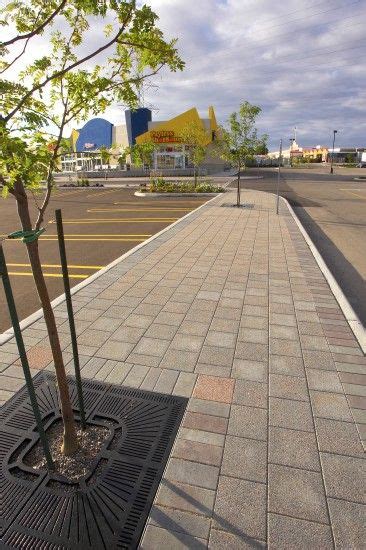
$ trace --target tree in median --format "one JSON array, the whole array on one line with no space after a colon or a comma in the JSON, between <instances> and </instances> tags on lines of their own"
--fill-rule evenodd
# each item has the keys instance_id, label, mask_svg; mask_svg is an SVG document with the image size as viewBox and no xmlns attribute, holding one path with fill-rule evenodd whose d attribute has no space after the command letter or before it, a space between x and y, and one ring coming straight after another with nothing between
<instances>
[{"instance_id":1,"label":"tree in median","mask_svg":"<svg viewBox=\"0 0 366 550\"><path fill-rule=\"evenodd\" d=\"M219 138L218 142L219 146L218 153L223 159L233 164L238 169L237 182L237 206L240 206L240 172L245 166L247 160L259 152L265 150L268 137L267 135L258 136L257 130L255 127L256 119L261 112L261 108L246 101L240 105L238 112L234 112L230 115L225 127L221 127L219 131Z\"/></svg>"},{"instance_id":2,"label":"tree in median","mask_svg":"<svg viewBox=\"0 0 366 550\"><path fill-rule=\"evenodd\" d=\"M157 26L157 15L147 6L137 7L136 1L98 0L18 0L7 4L0 10L1 37L0 52L2 59L0 66L0 182L3 186L3 196L11 195L15 199L22 230L31 233L35 239L27 239L26 246L36 287L44 315L54 362L60 397L64 431L62 450L64 454L72 454L78 447L74 418L56 323L40 262L38 236L42 226L53 186L53 173L58 169L64 141L63 136L66 128L74 121L78 123L92 115L98 115L115 101L136 109L138 102L138 88L144 78L150 77L165 66L174 71L183 69L183 65L175 46L176 40L167 41ZM43 33L49 40L43 48L46 54L37 57L42 49L39 45L39 38ZM99 43L93 46L96 32L104 23L104 38L98 37ZM32 218L29 201L34 198L37 215ZM46 182L46 193L40 197L41 182Z\"/></svg>"},{"instance_id":3,"label":"tree in median","mask_svg":"<svg viewBox=\"0 0 366 550\"><path fill-rule=\"evenodd\" d=\"M198 170L206 155L206 150L207 146L210 141L210 138L208 133L201 122L193 121L189 123L179 132L179 136L182 142L188 146L188 156L194 167L194 186L197 187L197 182Z\"/></svg>"}]
</instances>

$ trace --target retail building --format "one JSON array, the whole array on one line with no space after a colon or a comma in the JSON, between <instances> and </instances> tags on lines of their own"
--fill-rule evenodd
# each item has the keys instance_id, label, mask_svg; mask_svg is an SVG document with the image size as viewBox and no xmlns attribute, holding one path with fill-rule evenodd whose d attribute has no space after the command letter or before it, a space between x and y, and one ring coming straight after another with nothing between
<instances>
[{"instance_id":1,"label":"retail building","mask_svg":"<svg viewBox=\"0 0 366 550\"><path fill-rule=\"evenodd\" d=\"M108 165L112 168L120 168L124 163L121 159L127 147L148 142L156 145L153 155L153 168L159 170L186 170L192 167L189 152L190 145L182 141L181 132L191 124L197 124L204 130L207 137L206 146L206 156L203 163L204 170L209 173L223 169L226 164L214 155L213 144L217 136L218 126L213 106L208 109L208 117L200 117L196 108L192 108L168 120L158 121L153 121L151 111L146 108L140 108L134 111L129 110L125 112L126 123L122 125L114 125L105 119L97 117L87 122L82 128L72 131L70 138L70 152L62 157L62 171L76 171L80 170L91 171L105 168L105 151L108 151Z\"/></svg>"}]
</instances>

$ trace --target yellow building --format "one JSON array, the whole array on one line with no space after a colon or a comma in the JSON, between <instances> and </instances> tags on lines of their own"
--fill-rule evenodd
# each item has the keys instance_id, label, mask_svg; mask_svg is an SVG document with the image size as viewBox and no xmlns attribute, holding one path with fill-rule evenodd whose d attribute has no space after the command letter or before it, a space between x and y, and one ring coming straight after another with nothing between
<instances>
[{"instance_id":1,"label":"yellow building","mask_svg":"<svg viewBox=\"0 0 366 550\"><path fill-rule=\"evenodd\" d=\"M317 145L319 146L313 147L305 147L302 149L303 155L302 155L304 159L307 159L320 162L326 162L328 153L328 148L323 146Z\"/></svg>"},{"instance_id":2,"label":"yellow building","mask_svg":"<svg viewBox=\"0 0 366 550\"><path fill-rule=\"evenodd\" d=\"M136 137L136 143L141 144L147 142L152 142L157 144L154 154L154 169L182 169L191 167L189 159L189 145L183 142L181 135L184 130L192 124L196 124L204 130L207 136L207 154L203 165L218 165L223 164L218 160L213 158L210 152L210 145L215 140L218 127L214 110L211 105L208 110L208 118L200 118L199 114L196 108L192 108L176 116L169 120L161 121L150 121L148 124L148 131Z\"/></svg>"}]
</instances>

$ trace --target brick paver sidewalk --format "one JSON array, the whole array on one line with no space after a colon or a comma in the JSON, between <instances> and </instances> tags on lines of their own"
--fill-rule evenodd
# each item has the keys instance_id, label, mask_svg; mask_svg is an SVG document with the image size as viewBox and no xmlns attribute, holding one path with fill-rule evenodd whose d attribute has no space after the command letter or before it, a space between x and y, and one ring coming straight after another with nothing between
<instances>
[{"instance_id":1,"label":"brick paver sidewalk","mask_svg":"<svg viewBox=\"0 0 366 550\"><path fill-rule=\"evenodd\" d=\"M74 296L84 377L190 397L187 412L156 498L142 543L143 549L213 548L261 548L296 549L363 549L366 537L362 532L365 473L360 435L365 438L365 358L287 207L283 203L280 217L274 213L274 196L245 190L244 199L255 206L250 209L230 208L235 196L229 192L205 206L107 272ZM23 384L13 339L0 349L1 399L6 399ZM33 368L49 367L50 357L43 320L24 330ZM68 368L72 373L72 359L65 304L56 308Z\"/></svg>"}]
</instances>

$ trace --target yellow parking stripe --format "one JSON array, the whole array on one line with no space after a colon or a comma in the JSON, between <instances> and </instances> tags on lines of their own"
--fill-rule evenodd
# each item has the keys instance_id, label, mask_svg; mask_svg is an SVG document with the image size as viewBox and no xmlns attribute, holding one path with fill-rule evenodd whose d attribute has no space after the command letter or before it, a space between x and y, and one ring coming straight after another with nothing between
<instances>
[{"instance_id":1,"label":"yellow parking stripe","mask_svg":"<svg viewBox=\"0 0 366 550\"><path fill-rule=\"evenodd\" d=\"M79 220L63 220L63 224L84 224L117 223L164 223L177 221L180 218L127 218L123 219L117 218L113 218L109 219L85 219L81 221ZM48 224L56 223L52 219Z\"/></svg>"},{"instance_id":2,"label":"yellow parking stripe","mask_svg":"<svg viewBox=\"0 0 366 550\"><path fill-rule=\"evenodd\" d=\"M107 189L109 190L99 192L99 190L96 190L96 192L93 192L85 196L88 197L99 197L103 195L115 192L119 190L120 189Z\"/></svg>"},{"instance_id":3,"label":"yellow parking stripe","mask_svg":"<svg viewBox=\"0 0 366 550\"><path fill-rule=\"evenodd\" d=\"M174 207L176 208L168 207L166 208L148 208L132 209L126 208L116 209L104 208L106 209L100 208L101 209L95 208L89 209L86 211L92 213L107 212L156 212L175 211L173 212L182 211L190 211L194 209L190 208L182 208Z\"/></svg>"},{"instance_id":4,"label":"yellow parking stripe","mask_svg":"<svg viewBox=\"0 0 366 550\"><path fill-rule=\"evenodd\" d=\"M14 276L33 276L33 273L29 272L9 272L9 275ZM81 279L85 279L89 277L90 275L69 274L69 277L72 278ZM47 273L43 273L44 278L45 277L51 277L58 278L62 277L62 274Z\"/></svg>"},{"instance_id":5,"label":"yellow parking stripe","mask_svg":"<svg viewBox=\"0 0 366 550\"><path fill-rule=\"evenodd\" d=\"M85 266L77 265L68 265L68 268L77 269L97 269L97 270L101 269L106 266L97 266L83 265ZM13 267L30 267L30 263L7 263L8 266ZM42 267L49 268L59 268L63 267L59 264L42 264L41 263Z\"/></svg>"},{"instance_id":6,"label":"yellow parking stripe","mask_svg":"<svg viewBox=\"0 0 366 550\"><path fill-rule=\"evenodd\" d=\"M99 241L108 241L129 242L142 242L146 240L145 238L110 238L112 237L104 238L98 238L100 237L95 238L92 236L89 238L80 238L76 237L70 238L66 238L63 240L68 241L90 241L94 242ZM40 239L44 242L57 241L59 239L55 238L50 237L52 238L42 238Z\"/></svg>"},{"instance_id":7,"label":"yellow parking stripe","mask_svg":"<svg viewBox=\"0 0 366 550\"><path fill-rule=\"evenodd\" d=\"M68 196L85 191L85 188L81 189L77 189L77 190L70 191L66 188L64 189L57 189L58 194L60 194L60 192L65 191L65 195L66 193ZM51 192L51 196L52 198L52 194Z\"/></svg>"},{"instance_id":8,"label":"yellow parking stripe","mask_svg":"<svg viewBox=\"0 0 366 550\"><path fill-rule=\"evenodd\" d=\"M364 200L366 200L366 196L363 196L357 193L354 193L354 192L347 189L338 189L340 190L353 195ZM357 188L356 190L358 190Z\"/></svg>"}]
</instances>

